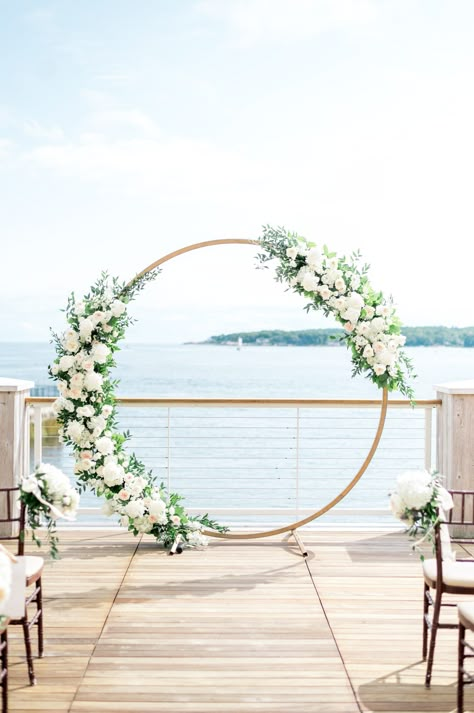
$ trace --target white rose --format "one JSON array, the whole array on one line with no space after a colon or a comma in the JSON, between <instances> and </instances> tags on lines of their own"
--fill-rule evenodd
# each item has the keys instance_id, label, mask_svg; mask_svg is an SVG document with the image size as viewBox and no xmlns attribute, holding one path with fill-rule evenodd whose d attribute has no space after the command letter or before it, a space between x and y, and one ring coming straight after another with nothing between
<instances>
[{"instance_id":1,"label":"white rose","mask_svg":"<svg viewBox=\"0 0 474 713\"><path fill-rule=\"evenodd\" d=\"M105 364L110 353L110 349L107 345L100 343L94 345L91 354L92 359L97 363L101 364Z\"/></svg>"},{"instance_id":2,"label":"white rose","mask_svg":"<svg viewBox=\"0 0 474 713\"><path fill-rule=\"evenodd\" d=\"M353 274L350 281L352 289L355 290L359 288L360 284L360 279L359 275L355 274Z\"/></svg>"},{"instance_id":3,"label":"white rose","mask_svg":"<svg viewBox=\"0 0 474 713\"><path fill-rule=\"evenodd\" d=\"M383 317L383 318L387 318L390 317L393 312L393 307L388 305L378 305L376 308L376 314Z\"/></svg>"},{"instance_id":4,"label":"white rose","mask_svg":"<svg viewBox=\"0 0 474 713\"><path fill-rule=\"evenodd\" d=\"M319 293L323 300L328 300L331 296L331 292L327 286L328 285L324 285L318 289Z\"/></svg>"},{"instance_id":5,"label":"white rose","mask_svg":"<svg viewBox=\"0 0 474 713\"><path fill-rule=\"evenodd\" d=\"M386 324L384 319L380 317L376 317L372 319L371 324L371 330L374 332L383 332L385 328Z\"/></svg>"},{"instance_id":6,"label":"white rose","mask_svg":"<svg viewBox=\"0 0 474 713\"><path fill-rule=\"evenodd\" d=\"M103 436L96 441L95 446L99 453L105 455L112 454L114 450L114 443L109 437Z\"/></svg>"},{"instance_id":7,"label":"white rose","mask_svg":"<svg viewBox=\"0 0 474 713\"><path fill-rule=\"evenodd\" d=\"M64 401L64 409L70 413L74 412L75 408L73 402L67 399L65 400Z\"/></svg>"},{"instance_id":8,"label":"white rose","mask_svg":"<svg viewBox=\"0 0 474 713\"><path fill-rule=\"evenodd\" d=\"M301 283L305 291L311 292L316 290L319 282L319 278L315 275L309 272L305 274L305 275Z\"/></svg>"},{"instance_id":9,"label":"white rose","mask_svg":"<svg viewBox=\"0 0 474 713\"><path fill-rule=\"evenodd\" d=\"M71 377L70 382L70 388L73 389L77 389L81 390L84 384L84 378L82 374L78 373L76 373Z\"/></svg>"},{"instance_id":10,"label":"white rose","mask_svg":"<svg viewBox=\"0 0 474 713\"><path fill-rule=\"evenodd\" d=\"M76 339L70 338L72 339L67 339L64 344L66 351L73 353L77 352L79 349L79 341Z\"/></svg>"},{"instance_id":11,"label":"white rose","mask_svg":"<svg viewBox=\"0 0 474 713\"><path fill-rule=\"evenodd\" d=\"M103 406L102 411L102 415L107 418L107 417L111 415L113 411L113 406L108 404L107 404Z\"/></svg>"},{"instance_id":12,"label":"white rose","mask_svg":"<svg viewBox=\"0 0 474 713\"><path fill-rule=\"evenodd\" d=\"M344 324L344 328L348 333L353 332L354 328L354 324L353 324L349 321Z\"/></svg>"},{"instance_id":13,"label":"white rose","mask_svg":"<svg viewBox=\"0 0 474 713\"><path fill-rule=\"evenodd\" d=\"M122 315L125 311L126 310L126 306L123 302L119 300L115 300L112 304L111 306L111 310L112 314L114 317L118 317Z\"/></svg>"},{"instance_id":14,"label":"white rose","mask_svg":"<svg viewBox=\"0 0 474 713\"><path fill-rule=\"evenodd\" d=\"M87 373L84 380L84 384L85 388L89 391L99 391L103 383L103 379L102 375L101 375L96 372L92 371Z\"/></svg>"},{"instance_id":15,"label":"white rose","mask_svg":"<svg viewBox=\"0 0 474 713\"><path fill-rule=\"evenodd\" d=\"M344 292L346 289L346 284L343 278L339 277L340 278L337 278L334 284L335 288L340 292Z\"/></svg>"},{"instance_id":16,"label":"white rose","mask_svg":"<svg viewBox=\"0 0 474 713\"><path fill-rule=\"evenodd\" d=\"M364 347L363 356L366 358L373 357L374 355L374 353L372 347L368 344Z\"/></svg>"},{"instance_id":17,"label":"white rose","mask_svg":"<svg viewBox=\"0 0 474 713\"><path fill-rule=\"evenodd\" d=\"M94 328L94 324L91 319L87 318L82 318L79 322L79 334L83 341L89 341L91 337L91 334Z\"/></svg>"},{"instance_id":18,"label":"white rose","mask_svg":"<svg viewBox=\"0 0 474 713\"><path fill-rule=\"evenodd\" d=\"M388 349L383 349L377 356L377 360L378 362L387 366L392 366L395 361L395 354Z\"/></svg>"},{"instance_id":19,"label":"white rose","mask_svg":"<svg viewBox=\"0 0 474 713\"><path fill-rule=\"evenodd\" d=\"M380 341L377 341L373 343L373 349L375 354L380 354L385 348L384 344Z\"/></svg>"},{"instance_id":20,"label":"white rose","mask_svg":"<svg viewBox=\"0 0 474 713\"><path fill-rule=\"evenodd\" d=\"M89 418L94 415L94 410L92 406L88 405L84 406L78 407L77 411L77 415L84 418Z\"/></svg>"},{"instance_id":21,"label":"white rose","mask_svg":"<svg viewBox=\"0 0 474 713\"><path fill-rule=\"evenodd\" d=\"M105 314L102 310L96 310L89 318L94 324L95 325L99 324L104 318Z\"/></svg>"},{"instance_id":22,"label":"white rose","mask_svg":"<svg viewBox=\"0 0 474 713\"><path fill-rule=\"evenodd\" d=\"M360 315L360 310L356 308L347 308L343 314L343 317L353 324L355 324L358 322Z\"/></svg>"},{"instance_id":23,"label":"white rose","mask_svg":"<svg viewBox=\"0 0 474 713\"><path fill-rule=\"evenodd\" d=\"M286 253L287 257L293 260L297 257L298 253L298 249L296 246L292 246L286 249Z\"/></svg>"},{"instance_id":24,"label":"white rose","mask_svg":"<svg viewBox=\"0 0 474 713\"><path fill-rule=\"evenodd\" d=\"M359 293L355 292L352 292L350 296L347 299L347 303L348 307L352 308L359 309L359 312L364 306L364 301L362 297Z\"/></svg>"},{"instance_id":25,"label":"white rose","mask_svg":"<svg viewBox=\"0 0 474 713\"><path fill-rule=\"evenodd\" d=\"M144 514L145 508L144 504L142 500L132 500L126 504L124 508L124 512L130 517L133 518L142 517Z\"/></svg>"},{"instance_id":26,"label":"white rose","mask_svg":"<svg viewBox=\"0 0 474 713\"><path fill-rule=\"evenodd\" d=\"M75 357L71 355L65 355L60 358L59 363L59 367L60 371L67 371L73 367L75 363Z\"/></svg>"},{"instance_id":27,"label":"white rose","mask_svg":"<svg viewBox=\"0 0 474 713\"><path fill-rule=\"evenodd\" d=\"M375 309L371 306L366 305L364 308L364 310L366 314L366 318L369 320L370 320L374 317L375 311Z\"/></svg>"},{"instance_id":28,"label":"white rose","mask_svg":"<svg viewBox=\"0 0 474 713\"><path fill-rule=\"evenodd\" d=\"M322 256L320 249L317 247L311 247L306 254L306 263L312 267L319 266L321 262Z\"/></svg>"},{"instance_id":29,"label":"white rose","mask_svg":"<svg viewBox=\"0 0 474 713\"><path fill-rule=\"evenodd\" d=\"M85 310L86 307L85 302L81 301L77 303L76 303L73 308L73 313L77 316L81 316L84 314Z\"/></svg>"},{"instance_id":30,"label":"white rose","mask_svg":"<svg viewBox=\"0 0 474 713\"><path fill-rule=\"evenodd\" d=\"M373 369L374 367L374 371L377 376L380 376L385 373L386 369L386 366L379 363L375 363Z\"/></svg>"},{"instance_id":31,"label":"white rose","mask_svg":"<svg viewBox=\"0 0 474 713\"><path fill-rule=\"evenodd\" d=\"M152 515L158 517L163 514L166 508L165 503L161 499L157 500L152 499L148 503L148 512Z\"/></svg>"},{"instance_id":32,"label":"white rose","mask_svg":"<svg viewBox=\"0 0 474 713\"><path fill-rule=\"evenodd\" d=\"M51 367L51 372L53 375L57 375L59 372L59 368L58 364L53 364Z\"/></svg>"},{"instance_id":33,"label":"white rose","mask_svg":"<svg viewBox=\"0 0 474 713\"><path fill-rule=\"evenodd\" d=\"M67 425L66 433L71 440L77 443L80 441L82 435L84 430L84 426L78 421L72 421Z\"/></svg>"}]
</instances>

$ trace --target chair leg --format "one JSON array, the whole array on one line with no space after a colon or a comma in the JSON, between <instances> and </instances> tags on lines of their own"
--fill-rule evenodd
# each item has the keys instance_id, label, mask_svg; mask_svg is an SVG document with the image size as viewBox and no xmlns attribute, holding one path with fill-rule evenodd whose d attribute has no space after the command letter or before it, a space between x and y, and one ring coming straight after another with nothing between
<instances>
[{"instance_id":1,"label":"chair leg","mask_svg":"<svg viewBox=\"0 0 474 713\"><path fill-rule=\"evenodd\" d=\"M422 657L425 662L427 656L428 644L428 625L427 620L429 608L429 601L428 596L430 591L429 587L425 581L424 585L423 596L423 634Z\"/></svg>"},{"instance_id":2,"label":"chair leg","mask_svg":"<svg viewBox=\"0 0 474 713\"><path fill-rule=\"evenodd\" d=\"M2 682L2 713L7 713L8 709L8 643L7 628L1 633L1 642L3 646L1 654L1 666L3 675Z\"/></svg>"},{"instance_id":3,"label":"chair leg","mask_svg":"<svg viewBox=\"0 0 474 713\"><path fill-rule=\"evenodd\" d=\"M465 627L459 622L458 647L458 668L457 691L457 713L463 713L464 691L464 676L463 672L464 662L464 651Z\"/></svg>"},{"instance_id":4,"label":"chair leg","mask_svg":"<svg viewBox=\"0 0 474 713\"><path fill-rule=\"evenodd\" d=\"M37 618L38 636L38 653L39 659L43 657L44 648L43 629L43 613L42 590L42 583L40 577L37 582L37 586L38 590L36 597L36 608L38 619Z\"/></svg>"},{"instance_id":5,"label":"chair leg","mask_svg":"<svg viewBox=\"0 0 474 713\"><path fill-rule=\"evenodd\" d=\"M22 623L25 645L26 655L28 670L29 679L30 685L36 685L36 680L34 672L33 661L31 646L30 634L28 618L26 612L25 615L21 620L21 625Z\"/></svg>"},{"instance_id":6,"label":"chair leg","mask_svg":"<svg viewBox=\"0 0 474 713\"><path fill-rule=\"evenodd\" d=\"M430 686L436 641L437 634L440 615L442 592L437 590L435 599L433 616L431 628L431 633L427 667L425 679L425 685L428 689Z\"/></svg>"}]
</instances>

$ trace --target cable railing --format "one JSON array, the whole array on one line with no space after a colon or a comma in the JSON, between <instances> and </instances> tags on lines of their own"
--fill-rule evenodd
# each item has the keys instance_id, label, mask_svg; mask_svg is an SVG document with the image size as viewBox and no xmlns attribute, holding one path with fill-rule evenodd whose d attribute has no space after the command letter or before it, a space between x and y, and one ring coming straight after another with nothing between
<instances>
[{"instance_id":1,"label":"cable railing","mask_svg":"<svg viewBox=\"0 0 474 713\"><path fill-rule=\"evenodd\" d=\"M380 400L259 399L208 399L118 398L119 427L131 434L128 446L169 490L184 495L187 509L193 514L206 512L236 530L240 528L264 529L296 521L319 509L339 494L356 473L372 444L380 412ZM441 403L436 400L419 401L413 408L407 400L390 400L383 435L371 464L357 485L340 504L312 526L369 526L394 525L388 511L388 496L398 474L406 470L433 467L436 459L436 440L434 412ZM49 397L29 397L26 405L31 411L31 465L42 461L55 464L74 479L73 460L68 448L59 443ZM91 494L84 494L76 526L111 526L113 522L101 514L101 501Z\"/></svg>"}]
</instances>

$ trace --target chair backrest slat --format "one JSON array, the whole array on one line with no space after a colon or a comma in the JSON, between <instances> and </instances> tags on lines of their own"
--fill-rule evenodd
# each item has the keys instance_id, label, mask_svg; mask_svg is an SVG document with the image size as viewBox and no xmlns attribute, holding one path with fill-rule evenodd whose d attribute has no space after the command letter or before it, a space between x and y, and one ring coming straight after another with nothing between
<instances>
[{"instance_id":1,"label":"chair backrest slat","mask_svg":"<svg viewBox=\"0 0 474 713\"><path fill-rule=\"evenodd\" d=\"M9 535L0 535L0 540L9 541L17 541L17 555L22 556L24 553L25 507L23 502L17 508L16 502L19 491L19 487L13 487L11 488L0 488L0 512L6 513L6 517L0 517L0 523L11 523L14 528L16 523L16 533Z\"/></svg>"}]
</instances>

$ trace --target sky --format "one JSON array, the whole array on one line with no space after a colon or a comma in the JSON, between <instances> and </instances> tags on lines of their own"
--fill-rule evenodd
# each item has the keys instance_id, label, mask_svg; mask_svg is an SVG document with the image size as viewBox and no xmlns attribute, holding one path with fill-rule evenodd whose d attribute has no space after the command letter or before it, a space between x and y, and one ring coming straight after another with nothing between
<instances>
[{"instance_id":1,"label":"sky","mask_svg":"<svg viewBox=\"0 0 474 713\"><path fill-rule=\"evenodd\" d=\"M402 321L410 325L440 324L462 326L473 325L474 196L474 42L474 3L467 0L167 0L0 0L0 341L48 341L50 326L61 330L67 294L84 294L103 269L125 280L171 250L203 240L258 237L264 224L285 226L344 255L359 248L370 265L373 285L394 297ZM221 247L198 251L172 261L132 307L138 321L129 335L132 341L175 342L204 339L215 333L272 328L297 329L332 326L323 316L303 312L304 300L284 292L269 273L256 270L252 246Z\"/></svg>"}]
</instances>

